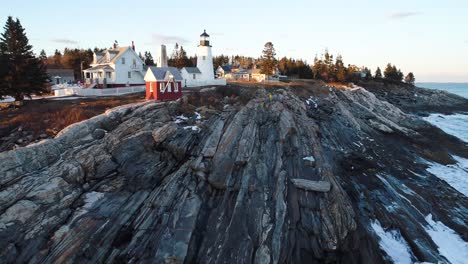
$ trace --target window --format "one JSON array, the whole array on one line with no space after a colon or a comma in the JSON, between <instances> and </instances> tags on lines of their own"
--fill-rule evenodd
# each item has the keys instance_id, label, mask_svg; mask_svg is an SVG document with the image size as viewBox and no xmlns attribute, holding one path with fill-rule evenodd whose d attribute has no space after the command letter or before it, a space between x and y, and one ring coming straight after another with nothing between
<instances>
[{"instance_id":1,"label":"window","mask_svg":"<svg viewBox=\"0 0 468 264\"><path fill-rule=\"evenodd\" d=\"M177 82L173 83L175 84L174 92L178 92L179 91L179 87Z\"/></svg>"},{"instance_id":2,"label":"window","mask_svg":"<svg viewBox=\"0 0 468 264\"><path fill-rule=\"evenodd\" d=\"M202 56L202 59L205 60L206 60L206 56Z\"/></svg>"},{"instance_id":3,"label":"window","mask_svg":"<svg viewBox=\"0 0 468 264\"><path fill-rule=\"evenodd\" d=\"M196 74L193 74L193 79L196 79Z\"/></svg>"},{"instance_id":4,"label":"window","mask_svg":"<svg viewBox=\"0 0 468 264\"><path fill-rule=\"evenodd\" d=\"M124 63L125 65L125 58L123 58L121 60L123 65Z\"/></svg>"},{"instance_id":5,"label":"window","mask_svg":"<svg viewBox=\"0 0 468 264\"><path fill-rule=\"evenodd\" d=\"M150 93L153 93L153 84L154 83L150 82Z\"/></svg>"},{"instance_id":6,"label":"window","mask_svg":"<svg viewBox=\"0 0 468 264\"><path fill-rule=\"evenodd\" d=\"M106 75L107 73L107 78L111 78L111 72L107 72Z\"/></svg>"},{"instance_id":7,"label":"window","mask_svg":"<svg viewBox=\"0 0 468 264\"><path fill-rule=\"evenodd\" d=\"M130 80L131 76L131 72L128 72L128 77Z\"/></svg>"},{"instance_id":8,"label":"window","mask_svg":"<svg viewBox=\"0 0 468 264\"><path fill-rule=\"evenodd\" d=\"M164 85L163 83L160 83L160 92L163 93L165 92Z\"/></svg>"},{"instance_id":9,"label":"window","mask_svg":"<svg viewBox=\"0 0 468 264\"><path fill-rule=\"evenodd\" d=\"M91 76L89 72L86 73L86 77L87 79L91 78Z\"/></svg>"},{"instance_id":10,"label":"window","mask_svg":"<svg viewBox=\"0 0 468 264\"><path fill-rule=\"evenodd\" d=\"M136 68L137 67L136 64L136 59L133 59L133 67Z\"/></svg>"},{"instance_id":11,"label":"window","mask_svg":"<svg viewBox=\"0 0 468 264\"><path fill-rule=\"evenodd\" d=\"M102 78L103 74L102 72L99 72L98 75L99 78Z\"/></svg>"}]
</instances>

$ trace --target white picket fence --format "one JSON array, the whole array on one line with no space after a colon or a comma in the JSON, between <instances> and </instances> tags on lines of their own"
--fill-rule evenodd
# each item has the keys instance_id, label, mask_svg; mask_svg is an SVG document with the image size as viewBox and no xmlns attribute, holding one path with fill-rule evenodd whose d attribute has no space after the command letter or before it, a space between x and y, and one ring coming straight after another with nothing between
<instances>
[{"instance_id":1,"label":"white picket fence","mask_svg":"<svg viewBox=\"0 0 468 264\"><path fill-rule=\"evenodd\" d=\"M58 89L54 91L55 96L66 96L70 95L87 96L115 96L127 94L140 92L145 91L146 87L144 86L135 86L115 88L94 89L92 88L84 88L78 86L72 87L62 89Z\"/></svg>"}]
</instances>

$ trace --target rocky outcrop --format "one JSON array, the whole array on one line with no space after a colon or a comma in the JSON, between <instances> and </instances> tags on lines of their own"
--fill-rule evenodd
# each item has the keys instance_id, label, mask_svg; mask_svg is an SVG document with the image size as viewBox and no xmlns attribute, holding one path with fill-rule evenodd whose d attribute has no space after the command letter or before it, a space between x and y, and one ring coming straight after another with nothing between
<instances>
[{"instance_id":1,"label":"rocky outcrop","mask_svg":"<svg viewBox=\"0 0 468 264\"><path fill-rule=\"evenodd\" d=\"M151 101L114 108L104 114L66 128L55 137L27 147L0 154L0 253L3 262L56 263L66 262L89 263L372 263L392 262L387 253L379 248L379 237L370 227L376 220L386 228L397 229L410 247L413 261L446 262L425 230L425 216L431 214L466 238L468 200L444 182L427 172L424 160L452 162L449 152L468 157L467 147L455 142L453 137L442 137L442 144L428 147L427 143L431 133L440 131L421 120L406 113L364 89L343 90L327 89L310 89L306 83L296 86L258 89L251 100L203 112L211 115L180 118L181 109L188 109L189 98L176 102L160 103Z\"/></svg>"}]
</instances>

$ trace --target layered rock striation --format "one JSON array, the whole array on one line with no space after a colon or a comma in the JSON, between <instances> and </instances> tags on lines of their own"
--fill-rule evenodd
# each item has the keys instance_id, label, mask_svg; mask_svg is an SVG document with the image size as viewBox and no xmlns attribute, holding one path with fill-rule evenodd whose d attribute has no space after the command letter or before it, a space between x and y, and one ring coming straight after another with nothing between
<instances>
[{"instance_id":1,"label":"layered rock striation","mask_svg":"<svg viewBox=\"0 0 468 264\"><path fill-rule=\"evenodd\" d=\"M378 242L382 240L371 225L378 223L386 230L397 230L408 246L408 253L412 261L447 262L427 231L428 215L448 226L467 241L468 199L449 185L427 171L427 162L456 163L451 154L468 158L468 147L456 138L449 136L415 116L406 113L362 88L346 90L322 88L313 90L306 83L284 87L250 89L251 98L245 102L228 102L221 108L206 110L191 116L180 116L182 109L187 109L187 100L164 103L151 101L119 107L65 129L54 138L17 150L0 153L0 254L4 263L56 263L70 262L81 263L368 263L392 262L392 258ZM431 141L436 136L438 145Z\"/></svg>"}]
</instances>

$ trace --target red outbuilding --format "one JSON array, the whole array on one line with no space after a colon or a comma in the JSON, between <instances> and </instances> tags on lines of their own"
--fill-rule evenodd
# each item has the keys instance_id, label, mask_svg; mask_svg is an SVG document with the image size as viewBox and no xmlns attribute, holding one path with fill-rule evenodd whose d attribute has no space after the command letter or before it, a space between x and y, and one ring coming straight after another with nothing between
<instances>
[{"instance_id":1,"label":"red outbuilding","mask_svg":"<svg viewBox=\"0 0 468 264\"><path fill-rule=\"evenodd\" d=\"M183 79L178 69L174 67L160 67L150 66L147 70L144 79L146 83L146 99L152 99L164 101L172 100L176 100L182 96L182 81Z\"/></svg>"}]
</instances>

